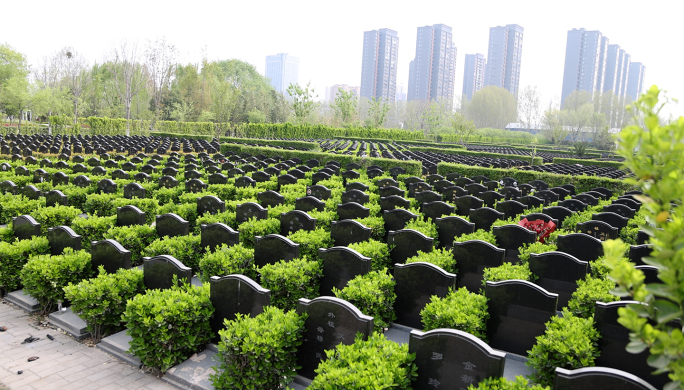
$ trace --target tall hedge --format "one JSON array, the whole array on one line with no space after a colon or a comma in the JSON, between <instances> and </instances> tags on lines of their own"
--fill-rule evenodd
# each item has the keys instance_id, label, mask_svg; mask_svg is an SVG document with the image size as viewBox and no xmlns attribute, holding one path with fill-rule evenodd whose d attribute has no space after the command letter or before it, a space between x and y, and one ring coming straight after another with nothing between
<instances>
[{"instance_id":1,"label":"tall hedge","mask_svg":"<svg viewBox=\"0 0 684 390\"><path fill-rule=\"evenodd\" d=\"M562 158L556 157L552 159L554 164L559 164L563 163L568 164L579 164L585 166L612 167L619 169L624 169L624 163L615 161L603 161L582 159Z\"/></svg>"},{"instance_id":2,"label":"tall hedge","mask_svg":"<svg viewBox=\"0 0 684 390\"><path fill-rule=\"evenodd\" d=\"M431 147L410 147L410 151L415 151L427 153L437 153L469 156L482 157L497 158L501 159L529 161L533 157L529 156L495 153L480 151L470 151L462 149L446 149ZM532 161L532 165L543 165L543 158L539 157L534 157Z\"/></svg>"}]
</instances>

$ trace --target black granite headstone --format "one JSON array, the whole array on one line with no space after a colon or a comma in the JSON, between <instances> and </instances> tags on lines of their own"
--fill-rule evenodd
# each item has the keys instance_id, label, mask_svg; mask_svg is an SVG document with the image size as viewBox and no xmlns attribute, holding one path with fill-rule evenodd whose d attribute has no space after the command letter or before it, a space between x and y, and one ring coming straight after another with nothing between
<instances>
[{"instance_id":1,"label":"black granite headstone","mask_svg":"<svg viewBox=\"0 0 684 390\"><path fill-rule=\"evenodd\" d=\"M564 369L560 367L555 367L556 374L553 387L554 390L603 390L607 389L616 390L656 390L656 388L637 376L627 372L611 368L603 367L588 367L572 370Z\"/></svg>"},{"instance_id":2,"label":"black granite headstone","mask_svg":"<svg viewBox=\"0 0 684 390\"><path fill-rule=\"evenodd\" d=\"M371 237L372 229L363 225L357 221L349 219L336 221L331 221L330 231L331 237L336 246L347 246L353 243L361 242L369 240Z\"/></svg>"},{"instance_id":3,"label":"black granite headstone","mask_svg":"<svg viewBox=\"0 0 684 390\"><path fill-rule=\"evenodd\" d=\"M598 239L592 236L582 233L571 233L573 234L562 235L558 236L557 243L557 250L571 255L580 260L587 261L592 261L597 259L603 255L603 249L602 242Z\"/></svg>"},{"instance_id":4,"label":"black granite headstone","mask_svg":"<svg viewBox=\"0 0 684 390\"><path fill-rule=\"evenodd\" d=\"M239 232L235 231L224 223L213 223L211 224L201 224L201 242L200 247L204 250L209 246L209 251L213 251L217 248L224 244L230 247L239 243Z\"/></svg>"},{"instance_id":5,"label":"black granite headstone","mask_svg":"<svg viewBox=\"0 0 684 390\"><path fill-rule=\"evenodd\" d=\"M419 329L423 328L420 312L431 300L432 295L443 299L448 293L450 288L455 288L456 282L456 275L448 272L433 264L424 262L415 262L407 264L395 264L394 272L396 300L394 306L397 317L395 323Z\"/></svg>"},{"instance_id":6,"label":"black granite headstone","mask_svg":"<svg viewBox=\"0 0 684 390\"><path fill-rule=\"evenodd\" d=\"M458 215L465 216L469 215L470 210L479 208L483 207L483 203L482 199L477 198L471 195L464 195L453 200L452 203L454 203L456 207L456 212Z\"/></svg>"},{"instance_id":7,"label":"black granite headstone","mask_svg":"<svg viewBox=\"0 0 684 390\"><path fill-rule=\"evenodd\" d=\"M144 199L146 196L146 190L138 183L135 182L127 184L123 189L124 193L124 199L130 199L137 198Z\"/></svg>"},{"instance_id":8,"label":"black granite headstone","mask_svg":"<svg viewBox=\"0 0 684 390\"><path fill-rule=\"evenodd\" d=\"M369 202L369 195L361 191L357 190L349 190L342 193L341 198L342 203L355 202L361 204L365 204Z\"/></svg>"},{"instance_id":9,"label":"black granite headstone","mask_svg":"<svg viewBox=\"0 0 684 390\"><path fill-rule=\"evenodd\" d=\"M97 274L99 265L102 265L107 273L115 273L119 269L127 269L131 268L131 252L123 247L121 244L114 240L110 239L106 239L104 240L91 242L91 263L93 271Z\"/></svg>"},{"instance_id":10,"label":"black granite headstone","mask_svg":"<svg viewBox=\"0 0 684 390\"><path fill-rule=\"evenodd\" d=\"M506 250L506 261L513 263L517 263L520 259L518 257L520 253L518 249L524 245L536 242L536 233L519 225L506 225L502 226L496 226L492 228L492 232L496 238L497 243L497 247L501 248Z\"/></svg>"},{"instance_id":11,"label":"black granite headstone","mask_svg":"<svg viewBox=\"0 0 684 390\"><path fill-rule=\"evenodd\" d=\"M337 214L340 219L354 219L365 218L370 216L370 209L363 206L363 205L353 202L346 203L337 205Z\"/></svg>"},{"instance_id":12,"label":"black granite headstone","mask_svg":"<svg viewBox=\"0 0 684 390\"><path fill-rule=\"evenodd\" d=\"M215 196L211 195L207 195L197 199L197 212L198 216L202 216L206 213L213 214L221 213L225 212L225 202Z\"/></svg>"},{"instance_id":13,"label":"black granite headstone","mask_svg":"<svg viewBox=\"0 0 684 390\"><path fill-rule=\"evenodd\" d=\"M36 221L32 216L28 215L23 215L21 216L12 218L12 227L14 234L14 236L20 240L25 240L30 239L35 236L41 236L41 224Z\"/></svg>"},{"instance_id":14,"label":"black granite headstone","mask_svg":"<svg viewBox=\"0 0 684 390\"><path fill-rule=\"evenodd\" d=\"M256 236L254 240L254 258L255 266L262 267L267 264L274 264L281 260L289 261L299 257L299 244L293 242L286 237L275 234L270 234L265 236Z\"/></svg>"},{"instance_id":15,"label":"black granite headstone","mask_svg":"<svg viewBox=\"0 0 684 390\"><path fill-rule=\"evenodd\" d=\"M471 209L468 215L470 221L475 224L475 230L483 229L489 231L492 225L496 221L505 219L505 214L494 209L487 207L482 207L475 209Z\"/></svg>"},{"instance_id":16,"label":"black granite headstone","mask_svg":"<svg viewBox=\"0 0 684 390\"><path fill-rule=\"evenodd\" d=\"M64 248L71 248L75 251L81 250L81 235L76 234L69 226L58 226L57 227L49 228L47 234L50 247L50 251L52 255L62 255Z\"/></svg>"},{"instance_id":17,"label":"black granite headstone","mask_svg":"<svg viewBox=\"0 0 684 390\"><path fill-rule=\"evenodd\" d=\"M323 275L320 285L320 296L334 296L333 287L341 290L346 287L348 282L357 276L366 274L372 270L372 259L364 256L352 249L345 246L336 246L328 249L320 248L318 256L322 264L322 271Z\"/></svg>"},{"instance_id":18,"label":"black granite headstone","mask_svg":"<svg viewBox=\"0 0 684 390\"><path fill-rule=\"evenodd\" d=\"M611 212L619 215L629 219L634 218L636 211L628 206L621 204L615 203L613 204L604 206L602 210L604 212Z\"/></svg>"},{"instance_id":19,"label":"black granite headstone","mask_svg":"<svg viewBox=\"0 0 684 390\"><path fill-rule=\"evenodd\" d=\"M369 186L359 182L351 182L353 183L348 183L345 187L345 191L355 190L353 189L365 192L369 190Z\"/></svg>"},{"instance_id":20,"label":"black granite headstone","mask_svg":"<svg viewBox=\"0 0 684 390\"><path fill-rule=\"evenodd\" d=\"M144 225L146 222L146 213L141 210L138 207L131 205L121 207L117 207L117 226L123 226Z\"/></svg>"},{"instance_id":21,"label":"black granite headstone","mask_svg":"<svg viewBox=\"0 0 684 390\"><path fill-rule=\"evenodd\" d=\"M618 229L618 232L624 228L628 226L629 219L618 214L611 212L601 212L603 213L593 214L592 216L592 220L602 221L609 224L611 226Z\"/></svg>"},{"instance_id":22,"label":"black granite headstone","mask_svg":"<svg viewBox=\"0 0 684 390\"><path fill-rule=\"evenodd\" d=\"M286 236L291 232L295 232L302 229L307 230L316 230L316 219L311 217L310 215L305 212L298 210L293 210L286 213L282 213L280 217L281 225L280 231L281 235Z\"/></svg>"},{"instance_id":23,"label":"black granite headstone","mask_svg":"<svg viewBox=\"0 0 684 390\"><path fill-rule=\"evenodd\" d=\"M490 208L493 208L497 202L501 201L505 199L505 196L495 191L486 191L479 194L478 195L479 198L483 200L483 205Z\"/></svg>"},{"instance_id":24,"label":"black granite headstone","mask_svg":"<svg viewBox=\"0 0 684 390\"><path fill-rule=\"evenodd\" d=\"M183 218L173 213L168 213L161 215L157 215L155 225L157 234L160 238L166 236L170 237L185 236L189 234L189 221L184 220Z\"/></svg>"},{"instance_id":25,"label":"black granite headstone","mask_svg":"<svg viewBox=\"0 0 684 390\"><path fill-rule=\"evenodd\" d=\"M211 320L212 334L212 341L217 344L220 340L219 331L225 328L224 320L234 320L237 314L247 315L253 317L263 312L264 307L270 305L271 297L270 290L264 288L251 279L243 275L235 274L220 277L218 276L211 276L210 281L210 300L214 309L214 313Z\"/></svg>"},{"instance_id":26,"label":"black granite headstone","mask_svg":"<svg viewBox=\"0 0 684 390\"><path fill-rule=\"evenodd\" d=\"M455 207L441 201L433 201L433 202L422 203L422 210L423 215L433 221L437 218L441 218L443 216L448 216L454 213Z\"/></svg>"},{"instance_id":27,"label":"black granite headstone","mask_svg":"<svg viewBox=\"0 0 684 390\"><path fill-rule=\"evenodd\" d=\"M276 192L271 190L266 190L268 191L261 192L257 194L257 198L263 207L274 207L284 203L285 197Z\"/></svg>"},{"instance_id":28,"label":"black granite headstone","mask_svg":"<svg viewBox=\"0 0 684 390\"><path fill-rule=\"evenodd\" d=\"M21 191L21 195L31 200L35 200L39 199L42 195L42 191L41 191L34 186L32 185L26 185Z\"/></svg>"},{"instance_id":29,"label":"black granite headstone","mask_svg":"<svg viewBox=\"0 0 684 390\"><path fill-rule=\"evenodd\" d=\"M529 265L530 271L539 278L534 283L550 292L558 294L558 308L559 310L567 306L572 294L577 288L577 281L586 277L588 270L588 262L580 260L566 253L553 251L539 254L534 253L530 254Z\"/></svg>"},{"instance_id":30,"label":"black granite headstone","mask_svg":"<svg viewBox=\"0 0 684 390\"><path fill-rule=\"evenodd\" d=\"M500 212L504 213L504 219L515 217L517 215L524 213L527 208L527 206L515 200L508 200L506 201L501 201L497 203L495 209Z\"/></svg>"},{"instance_id":31,"label":"black granite headstone","mask_svg":"<svg viewBox=\"0 0 684 390\"><path fill-rule=\"evenodd\" d=\"M573 214L573 211L564 207L558 206L553 206L551 207L547 207L542 210L542 213L547 215L554 219L556 219L561 226L565 219Z\"/></svg>"},{"instance_id":32,"label":"black granite headstone","mask_svg":"<svg viewBox=\"0 0 684 390\"><path fill-rule=\"evenodd\" d=\"M643 244L641 245L631 245L628 256L629 260L634 263L638 266L642 265L646 265L643 260L644 257L649 257L653 250L652 244Z\"/></svg>"},{"instance_id":33,"label":"black granite headstone","mask_svg":"<svg viewBox=\"0 0 684 390\"><path fill-rule=\"evenodd\" d=\"M51 190L45 194L46 202L47 207L55 206L59 205L66 206L68 205L68 197L58 190Z\"/></svg>"},{"instance_id":34,"label":"black granite headstone","mask_svg":"<svg viewBox=\"0 0 684 390\"><path fill-rule=\"evenodd\" d=\"M236 205L236 223L241 224L248 221L249 219L254 218L258 220L267 219L268 217L268 209L267 209L256 203L252 202L248 202L241 204Z\"/></svg>"},{"instance_id":35,"label":"black granite headstone","mask_svg":"<svg viewBox=\"0 0 684 390\"><path fill-rule=\"evenodd\" d=\"M389 231L387 244L394 247L389 254L393 263L399 263L403 264L408 258L416 256L420 250L425 253L433 251L434 239L422 233L412 229L403 229L396 231Z\"/></svg>"},{"instance_id":36,"label":"black granite headstone","mask_svg":"<svg viewBox=\"0 0 684 390\"><path fill-rule=\"evenodd\" d=\"M300 210L305 212L314 211L324 211L325 207L325 202L318 199L312 196L307 196L305 197L297 198L295 202L295 209Z\"/></svg>"},{"instance_id":37,"label":"black granite headstone","mask_svg":"<svg viewBox=\"0 0 684 390\"><path fill-rule=\"evenodd\" d=\"M184 283L190 284L193 274L192 269L186 266L171 255L159 255L151 258L149 257L143 257L143 282L147 290L156 289L166 289L173 286L173 276L176 275L179 284Z\"/></svg>"},{"instance_id":38,"label":"black granite headstone","mask_svg":"<svg viewBox=\"0 0 684 390\"><path fill-rule=\"evenodd\" d=\"M576 227L578 232L587 234L600 240L605 241L609 239L617 239L618 235L618 229L612 226L605 222L596 220L592 220L581 223L578 223Z\"/></svg>"},{"instance_id":39,"label":"black granite headstone","mask_svg":"<svg viewBox=\"0 0 684 390\"><path fill-rule=\"evenodd\" d=\"M454 242L452 250L458 271L457 276L457 287L465 287L471 292L478 293L482 287L483 273L485 268L496 267L502 265L505 260L505 250L497 247L487 242L479 240L472 240L463 242Z\"/></svg>"},{"instance_id":40,"label":"black granite headstone","mask_svg":"<svg viewBox=\"0 0 684 390\"><path fill-rule=\"evenodd\" d=\"M390 195L392 196L382 197L381 196L379 204L382 211L395 209L396 208L402 208L406 209L410 208L411 202L409 200L397 195Z\"/></svg>"},{"instance_id":41,"label":"black granite headstone","mask_svg":"<svg viewBox=\"0 0 684 390\"><path fill-rule=\"evenodd\" d=\"M322 200L326 200L330 198L331 196L331 190L326 187L322 185L314 185L307 187L307 196L311 196L318 199Z\"/></svg>"}]
</instances>

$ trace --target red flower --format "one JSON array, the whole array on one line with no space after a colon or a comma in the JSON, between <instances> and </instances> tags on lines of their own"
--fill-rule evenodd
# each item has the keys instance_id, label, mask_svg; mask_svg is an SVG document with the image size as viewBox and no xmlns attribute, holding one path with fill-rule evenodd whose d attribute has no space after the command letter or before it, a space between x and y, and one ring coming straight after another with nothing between
<instances>
[{"instance_id":1,"label":"red flower","mask_svg":"<svg viewBox=\"0 0 684 390\"><path fill-rule=\"evenodd\" d=\"M540 220L528 221L526 217L525 219L521 220L518 224L523 227L536 232L537 236L537 241L544 243L546 239L550 236L550 234L556 230L556 225L550 220L547 224L544 220Z\"/></svg>"}]
</instances>

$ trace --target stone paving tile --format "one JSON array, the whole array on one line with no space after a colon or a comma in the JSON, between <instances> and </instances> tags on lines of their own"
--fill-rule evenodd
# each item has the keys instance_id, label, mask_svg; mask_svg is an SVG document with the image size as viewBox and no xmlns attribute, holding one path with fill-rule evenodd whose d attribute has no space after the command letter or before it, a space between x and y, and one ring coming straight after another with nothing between
<instances>
[{"instance_id":1,"label":"stone paving tile","mask_svg":"<svg viewBox=\"0 0 684 390\"><path fill-rule=\"evenodd\" d=\"M37 326L23 310L9 306L3 301L0 305L0 326L7 326L8 330L0 333L0 390L4 390L3 385L12 390L89 389L118 389L171 390L176 388L151 375L147 375L135 367L122 362L111 356L95 348L89 347L53 329L48 329ZM20 344L30 335L41 339L32 343ZM39 356L35 362L26 362L29 356ZM47 334L53 335L54 340L48 340ZM19 370L23 371L22 375L16 374Z\"/></svg>"}]
</instances>

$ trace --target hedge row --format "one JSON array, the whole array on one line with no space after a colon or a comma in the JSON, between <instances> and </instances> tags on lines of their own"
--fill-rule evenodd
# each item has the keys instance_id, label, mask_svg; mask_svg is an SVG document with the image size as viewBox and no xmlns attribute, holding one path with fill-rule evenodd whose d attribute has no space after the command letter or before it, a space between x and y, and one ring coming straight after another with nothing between
<instances>
[{"instance_id":1,"label":"hedge row","mask_svg":"<svg viewBox=\"0 0 684 390\"><path fill-rule=\"evenodd\" d=\"M543 172L529 171L514 169L488 168L443 162L438 164L437 172L441 175L445 175L449 173L458 173L464 176L469 177L480 175L486 176L493 180L499 180L505 177L511 177L515 179L520 183L525 183L535 180L542 180L549 184L550 188L567 184L571 184L577 187L578 192L588 191L593 188L602 187L623 192L638 189L636 186L628 184L621 180L602 177L579 175L576 176L555 174Z\"/></svg>"},{"instance_id":2,"label":"hedge row","mask_svg":"<svg viewBox=\"0 0 684 390\"><path fill-rule=\"evenodd\" d=\"M367 139L400 140L414 140L423 138L423 133L419 131L414 131L395 129L344 128L339 128L323 125L295 125L291 123L284 123L280 124L243 124L232 127L233 129L240 137L249 138L269 138L273 137L295 139L315 139L341 137L345 138L354 137Z\"/></svg>"},{"instance_id":3,"label":"hedge row","mask_svg":"<svg viewBox=\"0 0 684 390\"><path fill-rule=\"evenodd\" d=\"M525 156L506 154L493 153L476 151L472 151L456 149L443 149L432 147L410 147L410 150L415 152L434 153L439 153L456 155L460 155L480 157L485 157L506 159L513 160L513 159L529 161L532 157L530 156ZM534 157L531 165L542 165L544 160L540 157Z\"/></svg>"},{"instance_id":4,"label":"hedge row","mask_svg":"<svg viewBox=\"0 0 684 390\"><path fill-rule=\"evenodd\" d=\"M624 166L623 162L610 161L588 160L583 159L561 158L557 157L553 159L553 164L559 164L563 163L568 164L578 164L586 166L588 165L592 166L607 167L613 167L619 169L623 168Z\"/></svg>"},{"instance_id":5,"label":"hedge row","mask_svg":"<svg viewBox=\"0 0 684 390\"><path fill-rule=\"evenodd\" d=\"M225 142L245 144L258 144L263 145L267 144L275 146L292 147L299 149L314 150L319 150L319 145L315 142L296 141L284 140L271 140L251 138L219 137L221 142ZM209 141L213 140L213 136L205 135L192 135L176 133L156 132L151 132L151 136L157 136L173 138L202 139Z\"/></svg>"},{"instance_id":6,"label":"hedge row","mask_svg":"<svg viewBox=\"0 0 684 390\"><path fill-rule=\"evenodd\" d=\"M263 154L269 157L279 155L286 159L293 157L298 157L304 162L310 159L318 159L323 165L329 161L334 160L339 162L343 168L349 163L355 162L365 167L372 165L378 165L386 172L392 167L402 167L407 170L407 174L418 176L422 175L422 167L420 162L416 161L405 161L382 158L363 158L356 156L317 152L289 150L280 149L265 147L259 147L245 146L234 144L221 144L221 153L229 151L236 153L247 153L253 155Z\"/></svg>"}]
</instances>

